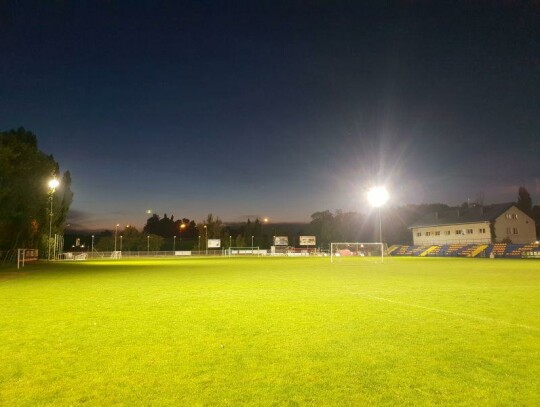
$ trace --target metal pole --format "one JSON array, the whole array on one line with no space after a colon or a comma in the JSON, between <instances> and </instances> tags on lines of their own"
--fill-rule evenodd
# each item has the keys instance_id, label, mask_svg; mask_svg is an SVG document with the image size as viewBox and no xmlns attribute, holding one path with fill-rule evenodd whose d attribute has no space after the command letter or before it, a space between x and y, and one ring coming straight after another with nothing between
<instances>
[{"instance_id":1,"label":"metal pole","mask_svg":"<svg viewBox=\"0 0 540 407\"><path fill-rule=\"evenodd\" d=\"M115 233L114 248L115 253L117 250L117 239L118 223L115 227Z\"/></svg>"},{"instance_id":2,"label":"metal pole","mask_svg":"<svg viewBox=\"0 0 540 407\"><path fill-rule=\"evenodd\" d=\"M53 198L54 190L52 190L50 196L50 221L49 228L48 247L48 259L50 262L51 258L51 247L52 231L52 227L53 207Z\"/></svg>"},{"instance_id":3,"label":"metal pole","mask_svg":"<svg viewBox=\"0 0 540 407\"><path fill-rule=\"evenodd\" d=\"M205 225L206 239L206 255L208 255L208 229Z\"/></svg>"},{"instance_id":4,"label":"metal pole","mask_svg":"<svg viewBox=\"0 0 540 407\"><path fill-rule=\"evenodd\" d=\"M385 261L384 260L384 255L382 235L382 221L381 212L381 208L380 205L378 209L379 223L379 234L381 246L381 262Z\"/></svg>"},{"instance_id":5,"label":"metal pole","mask_svg":"<svg viewBox=\"0 0 540 407\"><path fill-rule=\"evenodd\" d=\"M91 246L92 257L93 259L94 245L94 235L90 236L92 237Z\"/></svg>"},{"instance_id":6,"label":"metal pole","mask_svg":"<svg viewBox=\"0 0 540 407\"><path fill-rule=\"evenodd\" d=\"M175 251L176 237L177 236L173 236L173 252Z\"/></svg>"},{"instance_id":7,"label":"metal pole","mask_svg":"<svg viewBox=\"0 0 540 407\"><path fill-rule=\"evenodd\" d=\"M120 251L122 251L123 241L123 237L121 234L120 239Z\"/></svg>"},{"instance_id":8,"label":"metal pole","mask_svg":"<svg viewBox=\"0 0 540 407\"><path fill-rule=\"evenodd\" d=\"M150 237L148 234L147 239L147 255L149 255L149 241Z\"/></svg>"}]
</instances>

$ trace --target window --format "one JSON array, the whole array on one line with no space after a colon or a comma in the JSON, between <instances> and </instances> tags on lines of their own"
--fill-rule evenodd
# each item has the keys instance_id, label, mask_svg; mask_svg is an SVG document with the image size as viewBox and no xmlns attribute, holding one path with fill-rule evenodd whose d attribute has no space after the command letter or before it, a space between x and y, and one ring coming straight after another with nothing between
<instances>
[{"instance_id":1,"label":"window","mask_svg":"<svg viewBox=\"0 0 540 407\"><path fill-rule=\"evenodd\" d=\"M473 229L467 229L466 233L469 234L473 234Z\"/></svg>"},{"instance_id":2,"label":"window","mask_svg":"<svg viewBox=\"0 0 540 407\"><path fill-rule=\"evenodd\" d=\"M439 236L440 235L440 231L435 231L435 236Z\"/></svg>"},{"instance_id":3,"label":"window","mask_svg":"<svg viewBox=\"0 0 540 407\"><path fill-rule=\"evenodd\" d=\"M517 219L518 217L518 215L516 214L512 214L512 219Z\"/></svg>"},{"instance_id":4,"label":"window","mask_svg":"<svg viewBox=\"0 0 540 407\"><path fill-rule=\"evenodd\" d=\"M461 235L462 234L462 230L455 230L455 234L457 235Z\"/></svg>"},{"instance_id":5,"label":"window","mask_svg":"<svg viewBox=\"0 0 540 407\"><path fill-rule=\"evenodd\" d=\"M506 219L514 219L514 220L518 219L518 215L515 213L506 213L505 215Z\"/></svg>"},{"instance_id":6,"label":"window","mask_svg":"<svg viewBox=\"0 0 540 407\"><path fill-rule=\"evenodd\" d=\"M516 235L518 234L518 229L517 228L513 228L513 234Z\"/></svg>"},{"instance_id":7,"label":"window","mask_svg":"<svg viewBox=\"0 0 540 407\"><path fill-rule=\"evenodd\" d=\"M431 232L426 232L425 234L426 236L430 236L431 234Z\"/></svg>"},{"instance_id":8,"label":"window","mask_svg":"<svg viewBox=\"0 0 540 407\"><path fill-rule=\"evenodd\" d=\"M421 232L417 232L417 237L419 237L423 234Z\"/></svg>"},{"instance_id":9,"label":"window","mask_svg":"<svg viewBox=\"0 0 540 407\"><path fill-rule=\"evenodd\" d=\"M507 218L505 219L511 219L511 214L510 213L506 213L505 217Z\"/></svg>"},{"instance_id":10,"label":"window","mask_svg":"<svg viewBox=\"0 0 540 407\"><path fill-rule=\"evenodd\" d=\"M446 235L450 235L451 233L451 231L447 230L449 231L445 231L444 234Z\"/></svg>"},{"instance_id":11,"label":"window","mask_svg":"<svg viewBox=\"0 0 540 407\"><path fill-rule=\"evenodd\" d=\"M506 234L510 235L512 231L511 232L511 228L506 228Z\"/></svg>"},{"instance_id":12,"label":"window","mask_svg":"<svg viewBox=\"0 0 540 407\"><path fill-rule=\"evenodd\" d=\"M484 228L480 228L479 231L480 234L485 234L486 233L486 229Z\"/></svg>"}]
</instances>

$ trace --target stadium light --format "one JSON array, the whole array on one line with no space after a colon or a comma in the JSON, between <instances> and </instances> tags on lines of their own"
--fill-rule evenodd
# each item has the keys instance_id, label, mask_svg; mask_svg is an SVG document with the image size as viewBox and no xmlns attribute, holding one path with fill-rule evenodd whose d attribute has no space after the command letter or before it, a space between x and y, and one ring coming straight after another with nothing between
<instances>
[{"instance_id":1,"label":"stadium light","mask_svg":"<svg viewBox=\"0 0 540 407\"><path fill-rule=\"evenodd\" d=\"M380 208L382 206L387 202L389 198L389 194L385 187L374 187L368 191L368 199L371 205L374 207Z\"/></svg>"},{"instance_id":2,"label":"stadium light","mask_svg":"<svg viewBox=\"0 0 540 407\"><path fill-rule=\"evenodd\" d=\"M59 185L59 182L55 177L48 182L48 184L50 191L50 220L49 229L48 250L48 259L50 262L51 258L51 246L52 230L53 208L53 197L55 190Z\"/></svg>"},{"instance_id":3,"label":"stadium light","mask_svg":"<svg viewBox=\"0 0 540 407\"><path fill-rule=\"evenodd\" d=\"M381 207L389 200L389 194L384 186L381 186L372 188L368 192L368 200L373 207L378 208L379 226L379 235L380 243L382 243L382 228Z\"/></svg>"}]
</instances>

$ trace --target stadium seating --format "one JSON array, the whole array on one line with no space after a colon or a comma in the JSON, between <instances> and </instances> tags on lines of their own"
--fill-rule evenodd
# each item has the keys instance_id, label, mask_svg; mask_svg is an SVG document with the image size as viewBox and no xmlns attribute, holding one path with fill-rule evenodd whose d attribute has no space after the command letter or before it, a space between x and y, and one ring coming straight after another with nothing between
<instances>
[{"instance_id":1,"label":"stadium seating","mask_svg":"<svg viewBox=\"0 0 540 407\"><path fill-rule=\"evenodd\" d=\"M517 244L497 243L495 244L460 244L438 245L394 245L388 254L392 256L451 257L493 257L516 258L523 258L525 253L536 251L540 251L540 245L536 243L528 244Z\"/></svg>"}]
</instances>

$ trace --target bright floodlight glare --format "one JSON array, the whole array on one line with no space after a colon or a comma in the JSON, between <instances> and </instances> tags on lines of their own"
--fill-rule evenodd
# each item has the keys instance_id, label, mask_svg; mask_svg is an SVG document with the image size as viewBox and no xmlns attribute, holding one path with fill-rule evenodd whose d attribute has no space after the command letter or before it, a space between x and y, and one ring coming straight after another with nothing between
<instances>
[{"instance_id":1,"label":"bright floodlight glare","mask_svg":"<svg viewBox=\"0 0 540 407\"><path fill-rule=\"evenodd\" d=\"M51 179L48 184L49 188L54 189L59 186L59 181L55 178L53 179Z\"/></svg>"},{"instance_id":2,"label":"bright floodlight glare","mask_svg":"<svg viewBox=\"0 0 540 407\"><path fill-rule=\"evenodd\" d=\"M384 205L388 200L389 196L388 192L385 187L375 187L368 191L368 199L370 203L373 207L380 207Z\"/></svg>"}]
</instances>

